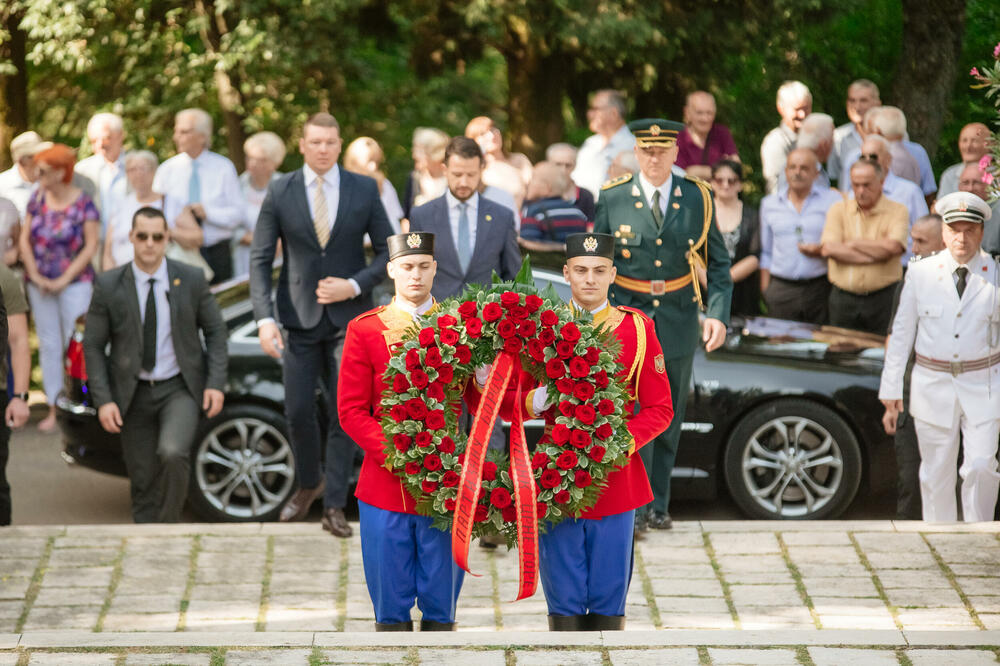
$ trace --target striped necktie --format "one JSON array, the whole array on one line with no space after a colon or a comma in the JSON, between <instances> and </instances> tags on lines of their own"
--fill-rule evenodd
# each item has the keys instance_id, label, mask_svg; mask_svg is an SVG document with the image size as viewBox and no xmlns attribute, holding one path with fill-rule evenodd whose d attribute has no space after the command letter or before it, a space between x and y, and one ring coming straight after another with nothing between
<instances>
[{"instance_id":1,"label":"striped necktie","mask_svg":"<svg viewBox=\"0 0 1000 666\"><path fill-rule=\"evenodd\" d=\"M316 191L314 197L314 217L313 222L315 231L321 247L325 247L329 239L330 233L329 215L328 206L324 190L325 181L321 176L317 176L316 183Z\"/></svg>"}]
</instances>

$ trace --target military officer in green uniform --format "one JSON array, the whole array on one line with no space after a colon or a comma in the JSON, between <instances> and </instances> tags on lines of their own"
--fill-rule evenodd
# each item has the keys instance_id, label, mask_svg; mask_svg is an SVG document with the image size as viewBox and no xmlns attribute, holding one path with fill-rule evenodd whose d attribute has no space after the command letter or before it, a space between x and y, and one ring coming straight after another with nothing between
<instances>
[{"instance_id":1,"label":"military officer in green uniform","mask_svg":"<svg viewBox=\"0 0 1000 666\"><path fill-rule=\"evenodd\" d=\"M640 309L653 319L663 353L673 401L674 417L669 428L641 451L655 498L636 519L636 528L670 529L672 522L669 514L670 480L678 447L691 379L693 357L700 338L709 353L724 343L729 317L732 286L729 255L716 225L711 187L704 181L671 173L677 153L676 138L683 124L663 119L643 119L628 124L637 141L634 149L641 170L607 182L602 188L596 210L594 232L613 234L616 240L614 264L618 273L610 292L611 303ZM707 272L707 293L702 293L698 278L699 267ZM699 328L699 309L704 309L706 316Z\"/></svg>"}]
</instances>

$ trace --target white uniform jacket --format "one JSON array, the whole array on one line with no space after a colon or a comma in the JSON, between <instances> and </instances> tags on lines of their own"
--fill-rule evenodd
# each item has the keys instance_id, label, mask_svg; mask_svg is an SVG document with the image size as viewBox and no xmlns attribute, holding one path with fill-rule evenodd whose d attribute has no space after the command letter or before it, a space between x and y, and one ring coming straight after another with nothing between
<instances>
[{"instance_id":1,"label":"white uniform jacket","mask_svg":"<svg viewBox=\"0 0 1000 666\"><path fill-rule=\"evenodd\" d=\"M959 298L953 274L958 265L948 250L912 263L907 271L886 354L879 394L880 400L902 399L904 375L911 348L923 356L947 362L979 360L1000 352L1000 342L996 339L1000 330L998 275L996 262L982 250L967 265L969 272L963 297ZM1000 364L987 369L964 372L956 375L915 365L912 372L909 411L914 417L941 427L951 427L958 403L970 424L974 425L1000 418Z\"/></svg>"}]
</instances>

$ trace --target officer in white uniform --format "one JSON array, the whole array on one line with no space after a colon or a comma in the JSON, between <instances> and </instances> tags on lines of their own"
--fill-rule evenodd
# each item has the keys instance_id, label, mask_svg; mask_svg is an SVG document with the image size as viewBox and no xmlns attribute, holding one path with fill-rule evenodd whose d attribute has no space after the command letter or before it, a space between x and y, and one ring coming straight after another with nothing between
<instances>
[{"instance_id":1,"label":"officer in white uniform","mask_svg":"<svg viewBox=\"0 0 1000 666\"><path fill-rule=\"evenodd\" d=\"M913 263L908 270L886 353L879 396L889 413L897 413L902 407L903 379L910 350L915 348L916 362L912 372L909 411L913 417L921 456L919 476L924 520L938 522L957 521L955 481L960 431L964 445L961 495L964 521L992 521L1000 483L996 462L1000 425L1000 295L997 262L981 249L984 223L992 215L989 205L975 194L957 191L938 200L935 207L944 220L942 235L947 250Z\"/></svg>"}]
</instances>

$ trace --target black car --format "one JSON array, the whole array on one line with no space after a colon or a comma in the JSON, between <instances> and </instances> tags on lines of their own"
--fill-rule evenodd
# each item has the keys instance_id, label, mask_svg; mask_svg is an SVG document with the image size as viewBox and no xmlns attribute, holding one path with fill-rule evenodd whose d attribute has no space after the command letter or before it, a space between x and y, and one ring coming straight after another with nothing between
<instances>
[{"instance_id":1,"label":"black car","mask_svg":"<svg viewBox=\"0 0 1000 666\"><path fill-rule=\"evenodd\" d=\"M696 357L680 448L673 477L673 497L711 499L725 488L749 517L777 519L833 518L841 514L860 491L877 492L892 484L894 465L892 441L882 431L878 386L882 363L882 339L868 334L762 318L734 322L725 346L706 356L700 349ZM232 282L216 291L229 329L229 379L224 410L216 417L201 423L193 447L189 503L199 515L210 521L273 521L296 487L293 453L289 443L283 409L284 390L280 364L261 352L245 282ZM120 438L103 431L89 402L81 346L82 322L67 350L66 386L56 405L68 459L103 472L124 475ZM570 289L561 274L535 268L535 282L541 289L550 284L566 300ZM541 434L542 421L528 421L528 440L533 443ZM326 387L317 385L317 400L322 402Z\"/></svg>"}]
</instances>

